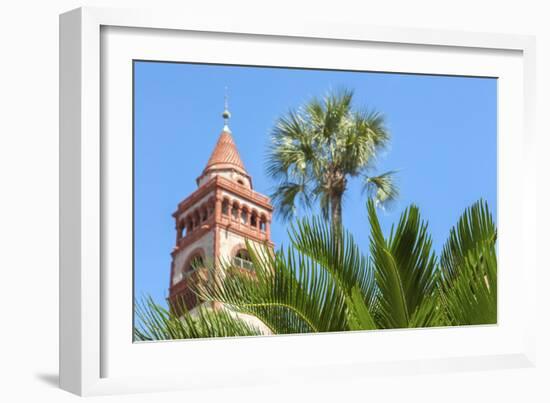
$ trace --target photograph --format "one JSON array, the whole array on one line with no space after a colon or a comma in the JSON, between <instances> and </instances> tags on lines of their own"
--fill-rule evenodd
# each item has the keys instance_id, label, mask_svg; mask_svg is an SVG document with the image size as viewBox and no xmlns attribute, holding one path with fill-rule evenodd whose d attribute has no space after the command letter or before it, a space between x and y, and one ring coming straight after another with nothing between
<instances>
[{"instance_id":1,"label":"photograph","mask_svg":"<svg viewBox=\"0 0 550 403\"><path fill-rule=\"evenodd\" d=\"M404 72L360 71L142 60L133 60L133 341L139 342L220 337L268 336L315 333L485 325L497 325L497 77L414 74Z\"/></svg>"},{"instance_id":2,"label":"photograph","mask_svg":"<svg viewBox=\"0 0 550 403\"><path fill-rule=\"evenodd\" d=\"M90 397L94 403L232 403L326 403L403 401L407 403L550 402L550 323L548 319L550 273L545 252L550 242L550 119L544 118L550 102L550 27L546 2L461 1L454 4L440 1L248 1L24 0L3 2L2 127L1 137L3 267L2 402L71 403Z\"/></svg>"}]
</instances>

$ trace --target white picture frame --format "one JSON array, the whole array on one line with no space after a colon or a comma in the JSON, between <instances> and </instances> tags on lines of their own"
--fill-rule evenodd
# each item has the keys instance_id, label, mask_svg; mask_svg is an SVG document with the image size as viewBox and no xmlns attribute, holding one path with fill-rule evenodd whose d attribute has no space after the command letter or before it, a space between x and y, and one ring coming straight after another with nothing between
<instances>
[{"instance_id":1,"label":"white picture frame","mask_svg":"<svg viewBox=\"0 0 550 403\"><path fill-rule=\"evenodd\" d=\"M534 38L526 36L375 27L311 21L297 23L239 18L204 18L158 11L81 8L60 16L60 384L62 388L80 395L127 393L237 385L355 377L384 373L388 374L527 367L535 363L534 318L518 317L511 306L501 317L501 306L507 307L507 287L522 296L523 312L535 312L536 267L534 245L528 237L536 232L535 195L527 190L535 187L534 91L535 87ZM129 94L126 80L102 80L102 74L125 75L116 67L143 52L124 41L138 35L145 54L147 44L155 43L156 56L170 58L179 37L192 32L194 38L215 34L215 40L253 40L255 44L270 43L274 50L254 53L253 57L269 59L281 51L292 54L291 43L308 47L315 41L334 50L347 47L362 53L362 46L394 49L393 64L409 52L424 52L433 69L420 65L402 68L408 72L484 75L500 70L505 84L499 91L499 115L499 144L499 290L499 327L408 330L381 332L235 339L142 344L138 352L119 323L127 323L127 305L113 300L109 288L125 280L124 274L117 277L106 271L112 254L111 242L116 242L116 228L124 230L124 223L104 213L105 208L124 208L109 205L114 177L126 178L107 162L119 151L124 166L124 146L123 135L109 135L115 127L126 133L130 123L123 112L117 121L110 120L110 107L127 112ZM331 354L315 355L315 349L337 347L348 354L365 341L378 343L379 357L372 350L370 358L358 355L342 360ZM146 370L185 350L189 361L195 363L192 371L168 365L156 375ZM383 344L403 345L403 340L414 340L420 351L413 356L398 347L390 357ZM446 53L454 62L451 68L437 67L436 52ZM218 358L217 371L210 370L198 360L210 354ZM522 171L517 173L508 162L514 152L522 155ZM301 352L283 360L279 358L281 349ZM521 268L500 278L512 262ZM186 52L208 52L207 48L189 46ZM246 377L228 373L229 367L248 373ZM488 349L491 338L503 341ZM115 228L107 240L104 228ZM243 359L251 349L257 358ZM480 59L469 66L467 56ZM230 56L242 61L237 49ZM517 105L521 110L514 116L510 114ZM443 345L458 342L454 350ZM144 368L136 367L134 359L141 361ZM115 33L108 43L105 33ZM116 54L110 53L106 47L117 48ZM441 346L429 352L427 345ZM118 257L126 260L123 247ZM228 54L216 56L227 61ZM382 64L371 69L386 69ZM482 340L476 348L472 345L477 340Z\"/></svg>"}]
</instances>

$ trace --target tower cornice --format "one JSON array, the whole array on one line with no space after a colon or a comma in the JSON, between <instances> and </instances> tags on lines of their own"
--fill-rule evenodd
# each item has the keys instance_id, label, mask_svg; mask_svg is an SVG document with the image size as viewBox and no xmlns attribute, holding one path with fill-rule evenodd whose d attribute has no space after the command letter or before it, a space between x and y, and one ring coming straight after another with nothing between
<instances>
[{"instance_id":1,"label":"tower cornice","mask_svg":"<svg viewBox=\"0 0 550 403\"><path fill-rule=\"evenodd\" d=\"M237 196L247 200L268 211L268 212L272 212L273 208L270 202L270 198L255 191L239 184L229 179L219 176L215 176L210 180L178 204L177 210L171 216L176 217L182 213L187 211L197 204L197 202L211 192L217 189L222 189Z\"/></svg>"}]
</instances>

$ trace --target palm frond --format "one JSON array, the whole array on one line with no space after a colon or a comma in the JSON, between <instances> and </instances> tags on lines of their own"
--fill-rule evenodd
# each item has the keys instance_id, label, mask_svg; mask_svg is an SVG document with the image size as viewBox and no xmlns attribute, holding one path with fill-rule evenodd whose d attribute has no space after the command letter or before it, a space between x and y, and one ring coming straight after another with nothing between
<instances>
[{"instance_id":1,"label":"palm frond","mask_svg":"<svg viewBox=\"0 0 550 403\"><path fill-rule=\"evenodd\" d=\"M308 164L314 157L314 148L312 142L312 134L308 122L304 120L298 112L291 110L287 115L279 118L271 134L267 164L267 174L276 179L286 178L290 175L303 175L308 168Z\"/></svg>"},{"instance_id":2,"label":"palm frond","mask_svg":"<svg viewBox=\"0 0 550 403\"><path fill-rule=\"evenodd\" d=\"M397 199L399 195L399 191L395 183L394 178L396 171L389 171L376 176L365 176L363 186L370 198L374 199L377 204L382 205L387 205Z\"/></svg>"},{"instance_id":3,"label":"palm frond","mask_svg":"<svg viewBox=\"0 0 550 403\"><path fill-rule=\"evenodd\" d=\"M486 202L478 201L465 211L458 221L457 226L452 228L449 239L444 247L440 263L441 269L441 294L449 325L494 324L497 319L497 275L496 242L497 232Z\"/></svg>"},{"instance_id":4,"label":"palm frond","mask_svg":"<svg viewBox=\"0 0 550 403\"><path fill-rule=\"evenodd\" d=\"M378 328L375 318L369 307L365 301L364 296L359 287L354 287L352 290L350 299L348 301L348 325L350 330L372 330Z\"/></svg>"},{"instance_id":5,"label":"palm frond","mask_svg":"<svg viewBox=\"0 0 550 403\"><path fill-rule=\"evenodd\" d=\"M461 268L464 260L468 257L470 251L477 249L481 244L494 245L497 237L497 231L488 207L486 202L479 200L466 210L459 219L457 225L452 228L450 232L449 237L444 246L441 256L441 265L444 277L451 278L457 275L457 269Z\"/></svg>"},{"instance_id":6,"label":"palm frond","mask_svg":"<svg viewBox=\"0 0 550 403\"><path fill-rule=\"evenodd\" d=\"M354 119L356 130L359 133L371 143L374 150L380 150L388 145L390 138L390 134L386 126L386 120L383 114L374 110L365 110L355 112Z\"/></svg>"},{"instance_id":7,"label":"palm frond","mask_svg":"<svg viewBox=\"0 0 550 403\"><path fill-rule=\"evenodd\" d=\"M385 239L380 226L373 200L368 202L369 219L371 226L371 254L376 273L376 281L380 291L378 295L382 326L390 328L408 327L412 325L429 327L430 323L415 316L420 315L424 318L431 318L432 314L425 311L429 308L424 301L428 299L435 293L438 275L435 255L432 250L432 242L427 232L427 224L421 221L418 208L412 205L402 214L397 226L392 228L389 238ZM435 302L430 309L435 310Z\"/></svg>"},{"instance_id":8,"label":"palm frond","mask_svg":"<svg viewBox=\"0 0 550 403\"><path fill-rule=\"evenodd\" d=\"M296 215L297 206L310 207L312 202L311 198L312 194L309 192L305 183L283 182L277 186L276 190L271 195L271 200L275 208L276 215L280 217L285 221L288 221Z\"/></svg>"},{"instance_id":9,"label":"palm frond","mask_svg":"<svg viewBox=\"0 0 550 403\"><path fill-rule=\"evenodd\" d=\"M244 273L225 261L223 270L232 275L226 275L223 281L207 286L205 291L198 290L201 298L207 301L217 301L227 305L236 311L256 316L278 334L335 331L346 327L346 309L344 300L337 284L326 271L320 270L315 260L294 251L289 247L285 253L281 251L274 254L266 247L255 248L248 242L247 247L252 260L254 269L252 273Z\"/></svg>"},{"instance_id":10,"label":"palm frond","mask_svg":"<svg viewBox=\"0 0 550 403\"><path fill-rule=\"evenodd\" d=\"M137 324L134 329L134 341L147 341L170 340L192 338L223 337L249 336L262 335L261 331L255 327L233 315L228 310L214 310L204 307L200 307L192 313L185 311L181 317L154 302L150 296L135 302L135 309L137 320Z\"/></svg>"},{"instance_id":11,"label":"palm frond","mask_svg":"<svg viewBox=\"0 0 550 403\"><path fill-rule=\"evenodd\" d=\"M355 112L347 118L341 129L341 136L340 149L338 153L338 164L342 166L343 170L352 176L356 176L364 169L373 165L376 159L378 151L386 147L389 142L390 136L385 124L384 116L374 111L366 111L364 112Z\"/></svg>"},{"instance_id":12,"label":"palm frond","mask_svg":"<svg viewBox=\"0 0 550 403\"><path fill-rule=\"evenodd\" d=\"M308 121L314 134L319 135L323 132L325 124L325 112L326 110L322 100L316 98L312 98L303 108L303 114L308 117Z\"/></svg>"},{"instance_id":13,"label":"palm frond","mask_svg":"<svg viewBox=\"0 0 550 403\"><path fill-rule=\"evenodd\" d=\"M357 288L370 305L374 303L375 286L373 269L355 242L351 233L345 230L335 234L327 221L316 217L299 220L289 228L290 241L297 251L315 260L320 270L327 271L337 284L347 299L351 297L352 289Z\"/></svg>"},{"instance_id":14,"label":"palm frond","mask_svg":"<svg viewBox=\"0 0 550 403\"><path fill-rule=\"evenodd\" d=\"M340 132L340 128L344 120L350 115L351 111L353 96L353 90L347 89L343 89L336 91L327 93L323 99L324 115L323 129L322 133L325 140L334 140L334 137Z\"/></svg>"},{"instance_id":15,"label":"palm frond","mask_svg":"<svg viewBox=\"0 0 550 403\"><path fill-rule=\"evenodd\" d=\"M240 314L253 315L275 334L283 334L432 326L485 324L497 323L497 286L496 231L486 203L478 202L466 210L452 230L439 265L433 252L427 224L421 219L419 209L413 204L405 210L388 235L384 237L373 200L367 203L370 226L370 258L365 257L349 232L344 229L335 233L329 222L318 217L299 220L289 228L290 246L275 253L267 245L259 246L246 242L252 264L251 270L234 266L231 260L209 268L217 273L210 282L189 285L194 293L206 304L190 313L183 308L170 311L156 304L149 298L136 303L137 325L133 333L136 340L160 340L186 338L243 336L261 334L261 330L242 320ZM214 310L207 308L209 302L221 304L223 309ZM185 312L179 318L174 312Z\"/></svg>"},{"instance_id":16,"label":"palm frond","mask_svg":"<svg viewBox=\"0 0 550 403\"><path fill-rule=\"evenodd\" d=\"M497 320L497 261L494 247L487 245L482 245L469 251L467 257L461 262L461 266L455 277L444 285L442 297L446 314L450 325L496 324Z\"/></svg>"}]
</instances>

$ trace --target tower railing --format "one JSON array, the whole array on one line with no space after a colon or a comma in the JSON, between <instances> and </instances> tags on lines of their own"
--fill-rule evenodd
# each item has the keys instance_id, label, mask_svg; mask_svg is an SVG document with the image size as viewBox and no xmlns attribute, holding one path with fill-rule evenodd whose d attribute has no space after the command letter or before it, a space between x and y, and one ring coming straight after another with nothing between
<instances>
[{"instance_id":1,"label":"tower railing","mask_svg":"<svg viewBox=\"0 0 550 403\"><path fill-rule=\"evenodd\" d=\"M233 263L235 266L249 270L253 270L254 268L253 263L250 261L237 256L236 255L233 259Z\"/></svg>"}]
</instances>

